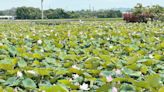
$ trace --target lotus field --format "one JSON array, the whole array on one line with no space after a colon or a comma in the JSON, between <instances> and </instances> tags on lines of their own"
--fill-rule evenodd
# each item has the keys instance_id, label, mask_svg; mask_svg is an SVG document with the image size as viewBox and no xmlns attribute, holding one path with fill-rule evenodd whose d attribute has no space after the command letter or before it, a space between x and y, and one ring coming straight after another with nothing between
<instances>
[{"instance_id":1,"label":"lotus field","mask_svg":"<svg viewBox=\"0 0 164 92\"><path fill-rule=\"evenodd\" d=\"M164 92L164 23L160 22L138 23L125 23L120 21L104 22L73 22L57 25L41 25L21 22L17 23L0 23L0 92Z\"/></svg>"}]
</instances>

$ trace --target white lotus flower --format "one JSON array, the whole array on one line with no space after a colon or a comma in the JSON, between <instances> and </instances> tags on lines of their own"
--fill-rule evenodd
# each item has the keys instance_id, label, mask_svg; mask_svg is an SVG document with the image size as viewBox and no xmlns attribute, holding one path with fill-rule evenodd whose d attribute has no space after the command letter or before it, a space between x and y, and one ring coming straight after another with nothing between
<instances>
[{"instance_id":1,"label":"white lotus flower","mask_svg":"<svg viewBox=\"0 0 164 92\"><path fill-rule=\"evenodd\" d=\"M112 92L118 92L117 88L116 87L112 87Z\"/></svg>"},{"instance_id":2,"label":"white lotus flower","mask_svg":"<svg viewBox=\"0 0 164 92\"><path fill-rule=\"evenodd\" d=\"M95 38L90 38L92 40Z\"/></svg>"},{"instance_id":3,"label":"white lotus flower","mask_svg":"<svg viewBox=\"0 0 164 92\"><path fill-rule=\"evenodd\" d=\"M107 82L111 82L113 80L112 75L111 77L110 75L106 77Z\"/></svg>"},{"instance_id":4,"label":"white lotus flower","mask_svg":"<svg viewBox=\"0 0 164 92\"><path fill-rule=\"evenodd\" d=\"M108 47L111 49L114 47L112 45Z\"/></svg>"},{"instance_id":5,"label":"white lotus flower","mask_svg":"<svg viewBox=\"0 0 164 92\"><path fill-rule=\"evenodd\" d=\"M44 49L39 50L42 52L44 52Z\"/></svg>"},{"instance_id":6,"label":"white lotus flower","mask_svg":"<svg viewBox=\"0 0 164 92\"><path fill-rule=\"evenodd\" d=\"M17 77L22 77L23 75L23 73L19 71L17 73Z\"/></svg>"},{"instance_id":7,"label":"white lotus flower","mask_svg":"<svg viewBox=\"0 0 164 92\"><path fill-rule=\"evenodd\" d=\"M89 90L88 85L89 84L82 83L84 84L80 85L80 89L83 90Z\"/></svg>"},{"instance_id":8,"label":"white lotus flower","mask_svg":"<svg viewBox=\"0 0 164 92\"><path fill-rule=\"evenodd\" d=\"M149 58L153 59L154 58L152 54L149 54Z\"/></svg>"},{"instance_id":9,"label":"white lotus flower","mask_svg":"<svg viewBox=\"0 0 164 92\"><path fill-rule=\"evenodd\" d=\"M44 39L46 36L47 35L43 35Z\"/></svg>"},{"instance_id":10,"label":"white lotus flower","mask_svg":"<svg viewBox=\"0 0 164 92\"><path fill-rule=\"evenodd\" d=\"M75 65L73 65L72 68L80 70L80 68Z\"/></svg>"},{"instance_id":11,"label":"white lotus flower","mask_svg":"<svg viewBox=\"0 0 164 92\"><path fill-rule=\"evenodd\" d=\"M24 38L29 39L29 35L28 35Z\"/></svg>"},{"instance_id":12,"label":"white lotus flower","mask_svg":"<svg viewBox=\"0 0 164 92\"><path fill-rule=\"evenodd\" d=\"M42 44L42 40L38 40L37 42L38 44Z\"/></svg>"},{"instance_id":13,"label":"white lotus flower","mask_svg":"<svg viewBox=\"0 0 164 92\"><path fill-rule=\"evenodd\" d=\"M107 39L108 40L110 40L109 36Z\"/></svg>"},{"instance_id":14,"label":"white lotus flower","mask_svg":"<svg viewBox=\"0 0 164 92\"><path fill-rule=\"evenodd\" d=\"M58 36L58 34L55 34L55 36Z\"/></svg>"},{"instance_id":15,"label":"white lotus flower","mask_svg":"<svg viewBox=\"0 0 164 92\"><path fill-rule=\"evenodd\" d=\"M0 43L0 46L3 46L3 43Z\"/></svg>"},{"instance_id":16,"label":"white lotus flower","mask_svg":"<svg viewBox=\"0 0 164 92\"><path fill-rule=\"evenodd\" d=\"M120 69L116 69L115 72L115 73L119 75L122 74Z\"/></svg>"},{"instance_id":17,"label":"white lotus flower","mask_svg":"<svg viewBox=\"0 0 164 92\"><path fill-rule=\"evenodd\" d=\"M103 76L103 73L100 73L99 76Z\"/></svg>"},{"instance_id":18,"label":"white lotus flower","mask_svg":"<svg viewBox=\"0 0 164 92\"><path fill-rule=\"evenodd\" d=\"M20 88L16 87L14 88L14 92L19 92L18 89Z\"/></svg>"},{"instance_id":19,"label":"white lotus flower","mask_svg":"<svg viewBox=\"0 0 164 92\"><path fill-rule=\"evenodd\" d=\"M71 77L69 80L70 82L73 81Z\"/></svg>"},{"instance_id":20,"label":"white lotus flower","mask_svg":"<svg viewBox=\"0 0 164 92\"><path fill-rule=\"evenodd\" d=\"M82 33L84 32L80 32L80 35L84 34Z\"/></svg>"},{"instance_id":21,"label":"white lotus flower","mask_svg":"<svg viewBox=\"0 0 164 92\"><path fill-rule=\"evenodd\" d=\"M48 36L50 36L50 34L45 34Z\"/></svg>"},{"instance_id":22,"label":"white lotus flower","mask_svg":"<svg viewBox=\"0 0 164 92\"><path fill-rule=\"evenodd\" d=\"M73 74L72 77L73 75L73 79L76 79L80 76L77 74Z\"/></svg>"},{"instance_id":23,"label":"white lotus flower","mask_svg":"<svg viewBox=\"0 0 164 92\"><path fill-rule=\"evenodd\" d=\"M155 39L159 41L160 40L159 37L154 37Z\"/></svg>"},{"instance_id":24,"label":"white lotus flower","mask_svg":"<svg viewBox=\"0 0 164 92\"><path fill-rule=\"evenodd\" d=\"M72 36L71 35L70 31L68 31L68 37Z\"/></svg>"},{"instance_id":25,"label":"white lotus flower","mask_svg":"<svg viewBox=\"0 0 164 92\"><path fill-rule=\"evenodd\" d=\"M37 73L33 70L28 70L27 73L37 76Z\"/></svg>"},{"instance_id":26,"label":"white lotus flower","mask_svg":"<svg viewBox=\"0 0 164 92\"><path fill-rule=\"evenodd\" d=\"M52 32L54 32L54 30L49 31Z\"/></svg>"},{"instance_id":27,"label":"white lotus flower","mask_svg":"<svg viewBox=\"0 0 164 92\"><path fill-rule=\"evenodd\" d=\"M81 85L77 82L75 83L73 84L77 86Z\"/></svg>"}]
</instances>

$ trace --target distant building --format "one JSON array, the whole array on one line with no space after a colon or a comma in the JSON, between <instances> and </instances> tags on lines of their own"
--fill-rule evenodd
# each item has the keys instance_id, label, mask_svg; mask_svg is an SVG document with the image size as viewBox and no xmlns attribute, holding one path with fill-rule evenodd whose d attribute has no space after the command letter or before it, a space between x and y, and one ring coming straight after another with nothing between
<instances>
[{"instance_id":1,"label":"distant building","mask_svg":"<svg viewBox=\"0 0 164 92\"><path fill-rule=\"evenodd\" d=\"M0 16L0 20L15 20L15 16Z\"/></svg>"}]
</instances>

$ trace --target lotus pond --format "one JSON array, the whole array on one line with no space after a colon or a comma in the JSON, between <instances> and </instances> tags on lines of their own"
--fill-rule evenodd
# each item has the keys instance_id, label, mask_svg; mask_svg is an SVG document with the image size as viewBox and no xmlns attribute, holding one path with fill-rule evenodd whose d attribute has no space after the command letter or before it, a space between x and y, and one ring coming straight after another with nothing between
<instances>
[{"instance_id":1,"label":"lotus pond","mask_svg":"<svg viewBox=\"0 0 164 92\"><path fill-rule=\"evenodd\" d=\"M0 23L0 92L164 92L164 23L160 22L147 23L147 24L142 23L138 23L110 22L86 22L82 23L74 22L54 26L52 25L38 25L27 23L23 23Z\"/></svg>"}]
</instances>

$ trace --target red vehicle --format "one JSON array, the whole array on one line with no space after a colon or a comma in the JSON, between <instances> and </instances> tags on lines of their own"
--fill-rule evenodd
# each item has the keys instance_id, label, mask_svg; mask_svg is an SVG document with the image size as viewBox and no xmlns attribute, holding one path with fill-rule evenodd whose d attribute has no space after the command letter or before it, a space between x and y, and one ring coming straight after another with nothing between
<instances>
[{"instance_id":1,"label":"red vehicle","mask_svg":"<svg viewBox=\"0 0 164 92\"><path fill-rule=\"evenodd\" d=\"M125 20L127 22L143 22L147 23L148 19L149 17L150 19L150 16L146 14L134 15L133 13L129 12L127 13L123 13L123 20Z\"/></svg>"}]
</instances>

